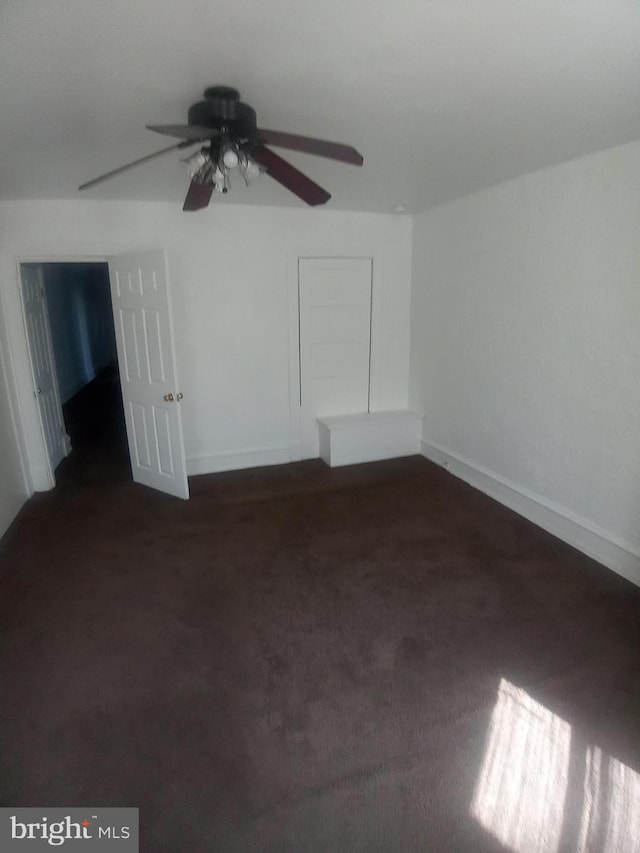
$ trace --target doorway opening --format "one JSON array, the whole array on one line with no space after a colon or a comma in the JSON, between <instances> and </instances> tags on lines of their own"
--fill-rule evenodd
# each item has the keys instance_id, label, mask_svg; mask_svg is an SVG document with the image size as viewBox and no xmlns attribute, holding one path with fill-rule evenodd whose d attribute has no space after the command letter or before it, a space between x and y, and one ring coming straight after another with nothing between
<instances>
[{"instance_id":1,"label":"doorway opening","mask_svg":"<svg viewBox=\"0 0 640 853\"><path fill-rule=\"evenodd\" d=\"M120 402L120 413L114 423L119 426L111 448L121 448L116 435L127 434L128 467L126 479L185 500L189 495L181 411L184 394L178 385L167 256L165 249L127 252L96 261L58 260L52 265L70 276L83 274L95 291L93 299L83 302L83 295L72 301L71 318L78 322L76 355L88 381L105 379L93 387L110 392L112 402ZM31 446L35 456L38 490L49 490L60 477L53 474L70 451L71 444L65 424L50 326L45 277L47 262L18 261L21 308L27 336L26 349L36 407L24 383L20 392L26 409L35 420L22 428L28 430L27 457ZM122 477L124 452L105 456L102 452L110 445L93 432L102 456L97 467L101 475ZM113 409L107 406L108 416L97 416L98 404L95 398L82 408L92 413L94 426L102 430L110 423ZM92 362L94 348L97 353L108 338L110 355L101 362ZM71 334L66 330L61 348L66 358L71 348ZM97 329L98 340L93 346L90 335L93 326ZM67 297L71 288L62 286L63 297ZM86 435L77 430L81 444ZM120 399L115 391L119 379ZM122 409L125 426L122 430Z\"/></svg>"},{"instance_id":2,"label":"doorway opening","mask_svg":"<svg viewBox=\"0 0 640 853\"><path fill-rule=\"evenodd\" d=\"M83 479L118 480L130 478L129 457L120 384L108 265L97 262L21 264L23 300L33 372L47 448L56 483L72 485Z\"/></svg>"}]
</instances>

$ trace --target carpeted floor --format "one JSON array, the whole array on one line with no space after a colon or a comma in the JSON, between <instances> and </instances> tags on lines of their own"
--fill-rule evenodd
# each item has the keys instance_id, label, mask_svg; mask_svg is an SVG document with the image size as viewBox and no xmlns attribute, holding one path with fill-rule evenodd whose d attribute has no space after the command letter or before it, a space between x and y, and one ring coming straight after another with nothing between
<instances>
[{"instance_id":1,"label":"carpeted floor","mask_svg":"<svg viewBox=\"0 0 640 853\"><path fill-rule=\"evenodd\" d=\"M421 458L330 470L318 461L194 478L188 504L137 486L128 480L120 436L92 455L90 435L60 468L58 489L30 500L2 543L0 554L4 717L0 798L3 805L123 805L140 807L141 850L147 853L359 853L427 851L633 851L640 843L640 591Z\"/></svg>"}]
</instances>

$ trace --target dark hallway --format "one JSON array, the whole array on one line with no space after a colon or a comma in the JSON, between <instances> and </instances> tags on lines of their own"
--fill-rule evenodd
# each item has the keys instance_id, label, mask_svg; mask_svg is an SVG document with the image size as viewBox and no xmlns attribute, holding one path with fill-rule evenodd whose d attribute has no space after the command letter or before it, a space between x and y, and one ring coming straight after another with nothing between
<instances>
[{"instance_id":1,"label":"dark hallway","mask_svg":"<svg viewBox=\"0 0 640 853\"><path fill-rule=\"evenodd\" d=\"M66 430L71 440L72 450L55 471L57 487L68 488L98 481L113 482L131 478L129 457L118 371L115 365L103 370L89 383L63 405L63 413Z\"/></svg>"}]
</instances>

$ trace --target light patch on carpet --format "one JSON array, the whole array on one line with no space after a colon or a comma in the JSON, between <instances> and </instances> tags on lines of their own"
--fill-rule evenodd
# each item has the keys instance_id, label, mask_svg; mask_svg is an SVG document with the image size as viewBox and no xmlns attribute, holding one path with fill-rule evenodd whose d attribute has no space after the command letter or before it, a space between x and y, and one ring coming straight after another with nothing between
<instances>
[{"instance_id":1,"label":"light patch on carpet","mask_svg":"<svg viewBox=\"0 0 640 853\"><path fill-rule=\"evenodd\" d=\"M578 850L585 853L597 853L600 849L617 853L636 853L640 848L640 775L615 758L608 757L597 747L589 747L586 752L585 766L584 799Z\"/></svg>"},{"instance_id":2,"label":"light patch on carpet","mask_svg":"<svg viewBox=\"0 0 640 853\"><path fill-rule=\"evenodd\" d=\"M571 761L581 760L580 756L571 755L572 741L570 724L537 702L522 689L502 678L490 725L486 750L471 806L471 812L481 825L504 845L517 853L557 853L562 838L564 850L568 836L573 835L571 848L586 853L632 853L640 849L640 775L615 758L604 755L598 747L587 746L580 771L583 775L582 807L579 828L563 822Z\"/></svg>"},{"instance_id":3,"label":"light patch on carpet","mask_svg":"<svg viewBox=\"0 0 640 853\"><path fill-rule=\"evenodd\" d=\"M471 808L473 816L503 844L520 853L557 853L560 837L568 777L571 735L570 725L530 697L525 691L502 679L498 691L498 699L492 714L487 748Z\"/></svg>"}]
</instances>

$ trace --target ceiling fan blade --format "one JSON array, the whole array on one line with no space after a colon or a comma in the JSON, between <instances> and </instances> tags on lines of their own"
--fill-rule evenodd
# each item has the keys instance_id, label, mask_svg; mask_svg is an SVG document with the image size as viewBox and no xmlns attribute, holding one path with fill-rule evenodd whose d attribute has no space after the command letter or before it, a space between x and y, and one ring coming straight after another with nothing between
<instances>
[{"instance_id":1,"label":"ceiling fan blade","mask_svg":"<svg viewBox=\"0 0 640 853\"><path fill-rule=\"evenodd\" d=\"M255 161L262 165L270 176L308 204L312 206L324 204L332 197L329 193L271 150L262 145L258 145L251 149L251 155Z\"/></svg>"},{"instance_id":2,"label":"ceiling fan blade","mask_svg":"<svg viewBox=\"0 0 640 853\"><path fill-rule=\"evenodd\" d=\"M339 143L271 130L263 129L258 129L257 134L261 142L272 145L332 159L355 165L362 166L364 161L362 155L353 147Z\"/></svg>"},{"instance_id":3,"label":"ceiling fan blade","mask_svg":"<svg viewBox=\"0 0 640 853\"><path fill-rule=\"evenodd\" d=\"M155 132L179 138L192 140L194 142L208 139L213 137L219 135L220 131L218 129L197 125L186 124L188 125L147 125L146 128Z\"/></svg>"},{"instance_id":4,"label":"ceiling fan blade","mask_svg":"<svg viewBox=\"0 0 640 853\"><path fill-rule=\"evenodd\" d=\"M183 211L196 211L207 207L210 201L213 191L213 186L210 184L205 184L192 180L190 185L184 202Z\"/></svg>"},{"instance_id":5,"label":"ceiling fan blade","mask_svg":"<svg viewBox=\"0 0 640 853\"><path fill-rule=\"evenodd\" d=\"M138 159L118 168L110 171L94 179L79 186L78 190L84 190L92 187L117 175L153 159L171 151L181 149L194 144L194 142L190 141L188 142L183 142L167 147Z\"/></svg>"}]
</instances>

